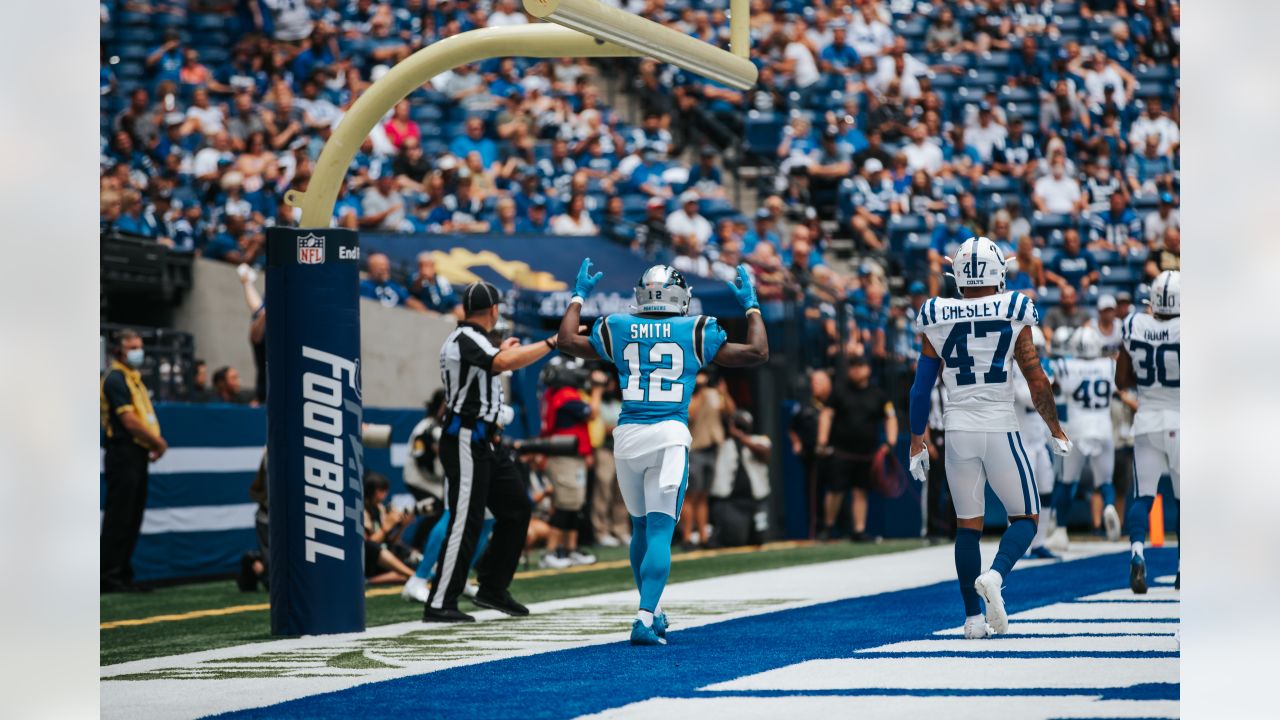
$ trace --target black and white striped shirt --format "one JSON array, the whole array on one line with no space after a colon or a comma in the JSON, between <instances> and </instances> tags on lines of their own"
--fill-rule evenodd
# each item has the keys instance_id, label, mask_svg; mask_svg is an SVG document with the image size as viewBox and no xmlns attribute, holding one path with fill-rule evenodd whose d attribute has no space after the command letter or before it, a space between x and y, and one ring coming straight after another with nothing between
<instances>
[{"instance_id":1,"label":"black and white striped shirt","mask_svg":"<svg viewBox=\"0 0 1280 720\"><path fill-rule=\"evenodd\" d=\"M447 407L452 414L461 417L464 422L481 421L492 423L497 421L504 399L498 375L491 372L493 358L498 354L498 349L489 340L484 329L475 324L463 322L448 336L440 351L441 374L446 394Z\"/></svg>"}]
</instances>

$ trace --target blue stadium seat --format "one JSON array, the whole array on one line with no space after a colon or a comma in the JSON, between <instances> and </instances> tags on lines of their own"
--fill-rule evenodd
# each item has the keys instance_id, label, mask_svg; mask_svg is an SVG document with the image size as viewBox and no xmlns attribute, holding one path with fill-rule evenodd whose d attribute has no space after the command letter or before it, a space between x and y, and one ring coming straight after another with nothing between
<instances>
[{"instance_id":1,"label":"blue stadium seat","mask_svg":"<svg viewBox=\"0 0 1280 720\"><path fill-rule=\"evenodd\" d=\"M923 39L927 32L928 26L928 21L926 17L915 15L910 17L899 19L894 22L894 29L896 34L909 40L915 38Z\"/></svg>"},{"instance_id":2,"label":"blue stadium seat","mask_svg":"<svg viewBox=\"0 0 1280 720\"><path fill-rule=\"evenodd\" d=\"M758 111L750 111L745 122L743 142L744 161L755 159L765 159L771 161L781 140L783 129L786 125L786 119L779 113L762 113Z\"/></svg>"},{"instance_id":3,"label":"blue stadium seat","mask_svg":"<svg viewBox=\"0 0 1280 720\"><path fill-rule=\"evenodd\" d=\"M1032 230L1033 234L1045 236L1049 235L1053 230L1064 230L1076 224L1070 215L1062 214L1042 213L1036 212L1031 219Z\"/></svg>"},{"instance_id":4,"label":"blue stadium seat","mask_svg":"<svg viewBox=\"0 0 1280 720\"><path fill-rule=\"evenodd\" d=\"M190 16L189 21L190 26L196 30L216 30L231 29L236 21L235 18L211 13L205 14L194 14Z\"/></svg>"},{"instance_id":5,"label":"blue stadium seat","mask_svg":"<svg viewBox=\"0 0 1280 720\"><path fill-rule=\"evenodd\" d=\"M1038 256L1046 267L1048 267L1055 263L1061 254L1061 249L1054 247L1047 246L1039 249Z\"/></svg>"},{"instance_id":6,"label":"blue stadium seat","mask_svg":"<svg viewBox=\"0 0 1280 720\"><path fill-rule=\"evenodd\" d=\"M410 115L411 119L420 123L429 121L435 123L443 118L443 113L438 106L431 104L415 103L411 105Z\"/></svg>"},{"instance_id":7,"label":"blue stadium seat","mask_svg":"<svg viewBox=\"0 0 1280 720\"><path fill-rule=\"evenodd\" d=\"M982 69L986 69L995 71L999 73L1006 71L1010 64L1011 56L1010 52L1000 51L994 51L979 55L976 59L976 67Z\"/></svg>"},{"instance_id":8,"label":"blue stadium seat","mask_svg":"<svg viewBox=\"0 0 1280 720\"><path fill-rule=\"evenodd\" d=\"M1086 22L1077 16L1064 16L1054 19L1054 23L1060 31L1061 36L1065 39L1081 39L1086 33Z\"/></svg>"},{"instance_id":9,"label":"blue stadium seat","mask_svg":"<svg viewBox=\"0 0 1280 720\"><path fill-rule=\"evenodd\" d=\"M134 26L121 29L117 35L118 41L126 43L153 44L159 35L148 26Z\"/></svg>"},{"instance_id":10,"label":"blue stadium seat","mask_svg":"<svg viewBox=\"0 0 1280 720\"><path fill-rule=\"evenodd\" d=\"M115 67L115 72L118 78L138 80L142 79L146 73L145 64L135 61L123 61Z\"/></svg>"},{"instance_id":11,"label":"blue stadium seat","mask_svg":"<svg viewBox=\"0 0 1280 720\"><path fill-rule=\"evenodd\" d=\"M1100 270L1101 281L1114 284L1130 284L1138 282L1142 276L1141 268L1135 266L1123 264L1109 264L1103 266Z\"/></svg>"},{"instance_id":12,"label":"blue stadium seat","mask_svg":"<svg viewBox=\"0 0 1280 720\"><path fill-rule=\"evenodd\" d=\"M1037 92L1029 88L1018 86L1006 86L1001 88L998 94L998 98L1001 103L1038 103L1039 99Z\"/></svg>"},{"instance_id":13,"label":"blue stadium seat","mask_svg":"<svg viewBox=\"0 0 1280 720\"><path fill-rule=\"evenodd\" d=\"M145 46L137 44L124 44L119 46L117 53L122 60L145 60L148 54L148 50Z\"/></svg>"},{"instance_id":14,"label":"blue stadium seat","mask_svg":"<svg viewBox=\"0 0 1280 720\"><path fill-rule=\"evenodd\" d=\"M122 26L147 26L151 24L151 14L146 12L122 11L116 17L116 22Z\"/></svg>"},{"instance_id":15,"label":"blue stadium seat","mask_svg":"<svg viewBox=\"0 0 1280 720\"><path fill-rule=\"evenodd\" d=\"M448 151L448 144L441 139L434 137L430 138L422 137L422 147L426 155L430 157L438 156Z\"/></svg>"},{"instance_id":16,"label":"blue stadium seat","mask_svg":"<svg viewBox=\"0 0 1280 720\"><path fill-rule=\"evenodd\" d=\"M989 69L969 69L963 79L963 85L970 88L976 88L984 91L986 88L999 85L1003 79L1003 74Z\"/></svg>"},{"instance_id":17,"label":"blue stadium seat","mask_svg":"<svg viewBox=\"0 0 1280 720\"><path fill-rule=\"evenodd\" d=\"M1036 301L1041 318L1043 318L1048 308L1060 304L1061 300L1061 291L1057 286L1051 285L1037 292L1037 297Z\"/></svg>"},{"instance_id":18,"label":"blue stadium seat","mask_svg":"<svg viewBox=\"0 0 1280 720\"><path fill-rule=\"evenodd\" d=\"M630 222L638 223L643 221L647 214L647 206L648 196L641 193L629 193L622 196L623 204L623 212L624 218Z\"/></svg>"},{"instance_id":19,"label":"blue stadium seat","mask_svg":"<svg viewBox=\"0 0 1280 720\"><path fill-rule=\"evenodd\" d=\"M1089 250L1090 253L1100 266L1105 266L1116 265L1122 262L1122 258L1118 252L1113 250Z\"/></svg>"},{"instance_id":20,"label":"blue stadium seat","mask_svg":"<svg viewBox=\"0 0 1280 720\"><path fill-rule=\"evenodd\" d=\"M1056 16L1069 17L1077 17L1079 14L1079 6L1078 2L1055 2L1052 6L1052 14Z\"/></svg>"},{"instance_id":21,"label":"blue stadium seat","mask_svg":"<svg viewBox=\"0 0 1280 720\"><path fill-rule=\"evenodd\" d=\"M204 47L199 52L200 61L207 65L214 66L224 64L230 60L230 51L224 47Z\"/></svg>"},{"instance_id":22,"label":"blue stadium seat","mask_svg":"<svg viewBox=\"0 0 1280 720\"><path fill-rule=\"evenodd\" d=\"M153 16L152 23L155 27L162 28L169 28L183 26L188 22L185 13L162 12L164 13L157 13Z\"/></svg>"},{"instance_id":23,"label":"blue stadium seat","mask_svg":"<svg viewBox=\"0 0 1280 720\"><path fill-rule=\"evenodd\" d=\"M1134 69L1134 76L1140 83L1148 80L1162 82L1172 82L1179 78L1177 69L1170 65L1141 65Z\"/></svg>"},{"instance_id":24,"label":"blue stadium seat","mask_svg":"<svg viewBox=\"0 0 1280 720\"><path fill-rule=\"evenodd\" d=\"M895 253L905 252L908 237L913 234L928 237L928 229L926 220L923 216L915 215L907 215L896 217L891 217L887 226L887 233L891 251Z\"/></svg>"}]
</instances>

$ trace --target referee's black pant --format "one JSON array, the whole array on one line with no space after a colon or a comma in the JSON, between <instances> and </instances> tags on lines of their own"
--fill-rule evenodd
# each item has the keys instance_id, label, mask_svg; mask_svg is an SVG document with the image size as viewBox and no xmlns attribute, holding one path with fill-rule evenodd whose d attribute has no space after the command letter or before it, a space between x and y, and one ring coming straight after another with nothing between
<instances>
[{"instance_id":1,"label":"referee's black pant","mask_svg":"<svg viewBox=\"0 0 1280 720\"><path fill-rule=\"evenodd\" d=\"M101 583L104 589L113 589L133 582L133 573L130 561L138 539L146 505L149 470L149 450L131 442L111 442L105 447L104 474L106 488L100 542L100 567Z\"/></svg>"},{"instance_id":2,"label":"referee's black pant","mask_svg":"<svg viewBox=\"0 0 1280 720\"><path fill-rule=\"evenodd\" d=\"M458 597L462 594L483 522L486 507L493 513L495 522L486 553L477 570L482 590L505 591L512 581L525 541L532 508L525 485L509 451L496 450L487 438L478 437L475 430L461 427L456 434L445 433L440 437L440 459L445 471L446 504L451 514L435 572L435 578L425 610L456 609Z\"/></svg>"}]
</instances>

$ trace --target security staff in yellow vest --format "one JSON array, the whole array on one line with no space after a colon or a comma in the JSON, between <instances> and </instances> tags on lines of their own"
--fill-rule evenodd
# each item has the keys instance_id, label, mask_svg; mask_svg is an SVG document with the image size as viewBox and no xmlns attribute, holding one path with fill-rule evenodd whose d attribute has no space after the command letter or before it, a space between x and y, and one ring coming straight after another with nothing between
<instances>
[{"instance_id":1,"label":"security staff in yellow vest","mask_svg":"<svg viewBox=\"0 0 1280 720\"><path fill-rule=\"evenodd\" d=\"M136 332L126 329L116 335L112 349L113 360L101 381L100 396L101 422L104 434L106 494L100 541L100 592L130 592L144 589L134 583L130 561L139 535L146 503L149 462L158 460L169 448L163 437L147 390L138 371L144 360L143 342Z\"/></svg>"}]
</instances>

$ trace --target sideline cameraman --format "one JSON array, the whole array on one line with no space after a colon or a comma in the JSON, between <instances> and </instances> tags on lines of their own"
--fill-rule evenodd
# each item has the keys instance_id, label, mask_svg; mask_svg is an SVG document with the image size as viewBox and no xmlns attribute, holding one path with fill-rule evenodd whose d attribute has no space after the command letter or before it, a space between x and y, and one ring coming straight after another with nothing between
<instances>
[{"instance_id":1,"label":"sideline cameraman","mask_svg":"<svg viewBox=\"0 0 1280 720\"><path fill-rule=\"evenodd\" d=\"M545 384L543 434L548 437L571 436L577 441L577 454L570 456L554 456L547 459L547 472L553 487L552 500L554 511L550 519L551 531L546 551L540 562L540 567L561 569L577 565L589 565L597 561L594 556L578 549L578 528L586 498L588 465L593 454L588 422L598 415L607 377L602 373L592 375L589 380L581 360L556 357L547 364L542 379ZM591 388L586 398L581 388L585 383Z\"/></svg>"}]
</instances>

